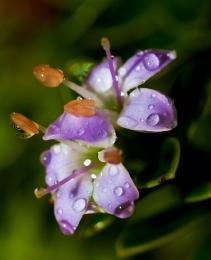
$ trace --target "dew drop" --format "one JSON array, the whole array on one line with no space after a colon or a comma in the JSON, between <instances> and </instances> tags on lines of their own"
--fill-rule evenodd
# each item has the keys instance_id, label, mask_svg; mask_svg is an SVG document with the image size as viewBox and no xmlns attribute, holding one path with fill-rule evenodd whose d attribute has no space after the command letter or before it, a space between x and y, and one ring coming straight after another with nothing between
<instances>
[{"instance_id":1,"label":"dew drop","mask_svg":"<svg viewBox=\"0 0 211 260\"><path fill-rule=\"evenodd\" d=\"M137 66L135 69L135 71L140 71L140 66Z\"/></svg>"},{"instance_id":2,"label":"dew drop","mask_svg":"<svg viewBox=\"0 0 211 260\"><path fill-rule=\"evenodd\" d=\"M76 134L80 136L84 134L85 132L86 131L82 128L80 128L76 130Z\"/></svg>"},{"instance_id":3,"label":"dew drop","mask_svg":"<svg viewBox=\"0 0 211 260\"><path fill-rule=\"evenodd\" d=\"M93 180L96 179L97 176L95 174L91 174L91 177Z\"/></svg>"},{"instance_id":4,"label":"dew drop","mask_svg":"<svg viewBox=\"0 0 211 260\"><path fill-rule=\"evenodd\" d=\"M64 220L63 220L59 222L60 228L63 234L68 235L69 235L73 234L75 229L68 221Z\"/></svg>"},{"instance_id":5,"label":"dew drop","mask_svg":"<svg viewBox=\"0 0 211 260\"><path fill-rule=\"evenodd\" d=\"M124 193L124 189L120 186L116 186L118 187L115 187L113 192L114 192L115 195L119 197L123 195Z\"/></svg>"},{"instance_id":6,"label":"dew drop","mask_svg":"<svg viewBox=\"0 0 211 260\"><path fill-rule=\"evenodd\" d=\"M49 165L51 160L51 153L48 151L46 151L42 153L40 159L41 163L45 166Z\"/></svg>"},{"instance_id":7,"label":"dew drop","mask_svg":"<svg viewBox=\"0 0 211 260\"><path fill-rule=\"evenodd\" d=\"M155 105L151 104L149 104L148 106L148 110L149 109L151 110L155 108Z\"/></svg>"},{"instance_id":8,"label":"dew drop","mask_svg":"<svg viewBox=\"0 0 211 260\"><path fill-rule=\"evenodd\" d=\"M59 208L56 210L57 214L61 216L63 214L63 210L60 208Z\"/></svg>"},{"instance_id":9,"label":"dew drop","mask_svg":"<svg viewBox=\"0 0 211 260\"><path fill-rule=\"evenodd\" d=\"M89 166L91 164L91 160L89 159L85 159L83 163L85 167L86 166Z\"/></svg>"},{"instance_id":10,"label":"dew drop","mask_svg":"<svg viewBox=\"0 0 211 260\"><path fill-rule=\"evenodd\" d=\"M73 204L73 208L76 212L80 212L84 210L86 206L86 200L82 198L81 199L77 199Z\"/></svg>"},{"instance_id":11,"label":"dew drop","mask_svg":"<svg viewBox=\"0 0 211 260\"><path fill-rule=\"evenodd\" d=\"M156 96L156 94L154 93L150 95L152 96L150 97L155 98Z\"/></svg>"},{"instance_id":12,"label":"dew drop","mask_svg":"<svg viewBox=\"0 0 211 260\"><path fill-rule=\"evenodd\" d=\"M123 77L123 75L124 77L126 73L126 69L123 67L122 66L119 70L119 75Z\"/></svg>"},{"instance_id":13,"label":"dew drop","mask_svg":"<svg viewBox=\"0 0 211 260\"><path fill-rule=\"evenodd\" d=\"M53 150L55 154L57 154L61 152L61 148L60 145L54 145Z\"/></svg>"},{"instance_id":14,"label":"dew drop","mask_svg":"<svg viewBox=\"0 0 211 260\"><path fill-rule=\"evenodd\" d=\"M144 58L144 64L146 68L146 69L150 70L154 70L158 68L160 64L158 57L154 54L152 53L147 54Z\"/></svg>"},{"instance_id":15,"label":"dew drop","mask_svg":"<svg viewBox=\"0 0 211 260\"><path fill-rule=\"evenodd\" d=\"M107 192L107 189L105 188L104 187L102 191L105 193Z\"/></svg>"},{"instance_id":16,"label":"dew drop","mask_svg":"<svg viewBox=\"0 0 211 260\"><path fill-rule=\"evenodd\" d=\"M124 186L126 189L130 188L130 185L127 181L124 185Z\"/></svg>"},{"instance_id":17,"label":"dew drop","mask_svg":"<svg viewBox=\"0 0 211 260\"><path fill-rule=\"evenodd\" d=\"M47 175L46 177L46 181L49 186L54 185L56 181L54 176L50 175Z\"/></svg>"},{"instance_id":18,"label":"dew drop","mask_svg":"<svg viewBox=\"0 0 211 260\"><path fill-rule=\"evenodd\" d=\"M137 120L127 116L123 116L118 119L118 124L119 124L125 127L136 127L138 125L138 121Z\"/></svg>"},{"instance_id":19,"label":"dew drop","mask_svg":"<svg viewBox=\"0 0 211 260\"><path fill-rule=\"evenodd\" d=\"M61 198L62 194L62 192L61 191L57 191L56 196L57 198Z\"/></svg>"},{"instance_id":20,"label":"dew drop","mask_svg":"<svg viewBox=\"0 0 211 260\"><path fill-rule=\"evenodd\" d=\"M147 117L146 122L149 126L155 126L159 123L160 119L160 118L159 114L153 113L151 114Z\"/></svg>"},{"instance_id":21,"label":"dew drop","mask_svg":"<svg viewBox=\"0 0 211 260\"><path fill-rule=\"evenodd\" d=\"M113 177L114 176L118 175L119 171L117 167L118 166L111 166L109 170L109 175Z\"/></svg>"},{"instance_id":22,"label":"dew drop","mask_svg":"<svg viewBox=\"0 0 211 260\"><path fill-rule=\"evenodd\" d=\"M99 83L101 82L101 78L98 77L96 80L98 84Z\"/></svg>"}]
</instances>

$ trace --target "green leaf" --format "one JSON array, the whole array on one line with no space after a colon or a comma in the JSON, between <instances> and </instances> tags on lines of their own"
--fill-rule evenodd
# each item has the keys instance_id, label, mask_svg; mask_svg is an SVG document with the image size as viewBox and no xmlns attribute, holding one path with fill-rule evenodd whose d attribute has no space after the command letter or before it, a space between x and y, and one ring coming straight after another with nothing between
<instances>
[{"instance_id":1,"label":"green leaf","mask_svg":"<svg viewBox=\"0 0 211 260\"><path fill-rule=\"evenodd\" d=\"M205 183L201 185L192 190L186 197L185 200L185 202L190 203L198 202L201 201L211 198L211 183Z\"/></svg>"},{"instance_id":2,"label":"green leaf","mask_svg":"<svg viewBox=\"0 0 211 260\"><path fill-rule=\"evenodd\" d=\"M141 188L151 188L156 186L160 184L164 181L172 179L175 177L176 171L179 163L180 157L180 145L178 139L174 138L175 137L170 137L165 140L161 146L159 163L158 164L157 169L154 174L144 180L140 180L141 184L140 183Z\"/></svg>"},{"instance_id":3,"label":"green leaf","mask_svg":"<svg viewBox=\"0 0 211 260\"><path fill-rule=\"evenodd\" d=\"M91 237L95 235L103 230L112 224L115 219L114 217L108 214L102 213L95 213L97 214L86 215L85 218L84 222L80 226L80 235L83 237Z\"/></svg>"},{"instance_id":4,"label":"green leaf","mask_svg":"<svg viewBox=\"0 0 211 260\"><path fill-rule=\"evenodd\" d=\"M186 208L181 208L176 210L170 211L155 217L149 218L145 220L130 224L120 235L118 239L117 238L116 248L118 256L129 256L146 252L156 248L174 240L184 236L190 230L194 229L199 220L197 213L192 210Z\"/></svg>"}]
</instances>

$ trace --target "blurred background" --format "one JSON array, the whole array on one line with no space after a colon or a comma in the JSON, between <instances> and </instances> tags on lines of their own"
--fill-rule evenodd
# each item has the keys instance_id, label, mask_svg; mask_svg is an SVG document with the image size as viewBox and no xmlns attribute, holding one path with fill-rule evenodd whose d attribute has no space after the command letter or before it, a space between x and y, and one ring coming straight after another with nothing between
<instances>
[{"instance_id":1,"label":"blurred background","mask_svg":"<svg viewBox=\"0 0 211 260\"><path fill-rule=\"evenodd\" d=\"M210 169L211 147L211 2L207 0L164 0L160 1L134 0L15 0L11 1L1 0L0 6L0 175L1 212L0 217L0 259L4 260L65 259L94 260L123 259L148 259L152 260L175 259L202 260L211 259L211 173ZM124 151L124 162L140 189L140 198L133 216L126 220L119 220L107 215L85 216L74 237L67 237L61 234L54 218L52 206L48 202L48 197L38 201L33 194L34 187L44 186L44 170L39 161L40 153L49 147L50 143L44 143L39 135L26 141L18 139L9 120L9 114L14 111L19 112L46 126L54 120L63 111L63 104L69 100L73 94L63 87L56 89L48 89L41 86L32 75L33 66L44 63L63 69L67 75L75 74L79 76L85 74L83 62L99 62L104 55L100 45L101 36L108 36L111 42L113 54L118 55L125 59L129 58L136 50L149 48L172 49L177 51L178 59L167 68L147 82L145 86L163 91L174 99L178 112L178 127L169 133L149 134L122 131L119 143ZM74 63L79 64L77 72L71 68Z\"/></svg>"}]
</instances>

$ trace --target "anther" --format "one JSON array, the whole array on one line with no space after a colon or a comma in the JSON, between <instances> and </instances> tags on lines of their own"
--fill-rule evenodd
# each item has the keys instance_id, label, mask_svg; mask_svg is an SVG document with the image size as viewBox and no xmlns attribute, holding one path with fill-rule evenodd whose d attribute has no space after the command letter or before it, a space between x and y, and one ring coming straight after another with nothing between
<instances>
[{"instance_id":1,"label":"anther","mask_svg":"<svg viewBox=\"0 0 211 260\"><path fill-rule=\"evenodd\" d=\"M122 151L117 149L118 148L108 148L104 150L104 154L103 154L105 162L107 162L113 164L118 164L122 162Z\"/></svg>"},{"instance_id":2,"label":"anther","mask_svg":"<svg viewBox=\"0 0 211 260\"><path fill-rule=\"evenodd\" d=\"M34 191L34 193L37 199L38 197L38 199L41 198L47 194L48 194L48 190L44 188L36 188Z\"/></svg>"},{"instance_id":3,"label":"anther","mask_svg":"<svg viewBox=\"0 0 211 260\"><path fill-rule=\"evenodd\" d=\"M19 132L18 135L23 138L30 138L36 134L40 133L39 132L39 125L33 121L23 115L22 114L13 112L13 113L10 114L10 118L15 127Z\"/></svg>"},{"instance_id":4,"label":"anther","mask_svg":"<svg viewBox=\"0 0 211 260\"><path fill-rule=\"evenodd\" d=\"M64 79L64 75L62 71L59 69L50 67L49 65L45 64L41 64L36 66L33 68L33 73L36 79L41 82L44 86L49 87L53 87L51 88L57 87L62 83Z\"/></svg>"},{"instance_id":5,"label":"anther","mask_svg":"<svg viewBox=\"0 0 211 260\"><path fill-rule=\"evenodd\" d=\"M101 39L101 44L104 50L109 50L110 48L110 42L108 38L104 37Z\"/></svg>"},{"instance_id":6,"label":"anther","mask_svg":"<svg viewBox=\"0 0 211 260\"><path fill-rule=\"evenodd\" d=\"M91 99L79 99L71 101L64 106L64 111L74 115L77 116L85 116L90 117L88 116L93 116L96 114L96 110L95 106L96 104L95 100Z\"/></svg>"}]
</instances>

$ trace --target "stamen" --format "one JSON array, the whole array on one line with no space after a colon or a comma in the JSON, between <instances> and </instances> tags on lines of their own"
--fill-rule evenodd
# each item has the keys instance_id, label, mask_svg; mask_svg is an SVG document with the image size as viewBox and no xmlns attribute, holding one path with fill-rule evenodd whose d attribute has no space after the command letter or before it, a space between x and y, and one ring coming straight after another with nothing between
<instances>
[{"instance_id":1,"label":"stamen","mask_svg":"<svg viewBox=\"0 0 211 260\"><path fill-rule=\"evenodd\" d=\"M82 87L68 80L64 80L63 84L66 85L66 86L80 95L84 98L89 99L94 99L96 101L96 105L100 107L104 106L103 105L103 103L98 96L84 86Z\"/></svg>"},{"instance_id":2,"label":"stamen","mask_svg":"<svg viewBox=\"0 0 211 260\"><path fill-rule=\"evenodd\" d=\"M53 88L57 87L62 83L64 79L64 75L62 71L59 69L50 67L49 65L45 64L41 64L36 66L33 68L33 73L36 79L41 82L44 86Z\"/></svg>"},{"instance_id":3,"label":"stamen","mask_svg":"<svg viewBox=\"0 0 211 260\"><path fill-rule=\"evenodd\" d=\"M40 133L39 132L40 126L35 122L31 120L23 115L22 114L13 112L13 113L10 114L10 118L15 127L19 132L18 135L23 138L27 139L30 138L36 134Z\"/></svg>"},{"instance_id":4,"label":"stamen","mask_svg":"<svg viewBox=\"0 0 211 260\"><path fill-rule=\"evenodd\" d=\"M104 150L104 154L103 155L105 162L107 162L113 164L118 164L122 162L122 151L117 149L118 148L108 148Z\"/></svg>"},{"instance_id":5,"label":"stamen","mask_svg":"<svg viewBox=\"0 0 211 260\"><path fill-rule=\"evenodd\" d=\"M64 111L65 111L72 114L76 116L85 116L90 117L88 116L93 116L96 114L96 110L95 107L96 103L95 100L91 99L79 99L71 101L64 106Z\"/></svg>"},{"instance_id":6,"label":"stamen","mask_svg":"<svg viewBox=\"0 0 211 260\"><path fill-rule=\"evenodd\" d=\"M111 75L113 82L114 91L116 96L117 101L120 106L122 106L121 92L119 86L115 72L112 56L110 50L110 43L108 39L109 38L102 38L101 40L101 44L106 53L107 58Z\"/></svg>"},{"instance_id":7,"label":"stamen","mask_svg":"<svg viewBox=\"0 0 211 260\"><path fill-rule=\"evenodd\" d=\"M57 183L51 186L49 186L46 188L36 188L34 191L35 196L38 198L40 198L47 194L52 192L56 190L61 186L73 179L85 173L91 169L96 167L98 165L96 164L92 164L88 166L85 166L77 170L74 170L71 175L68 176L62 180L57 182Z\"/></svg>"}]
</instances>

